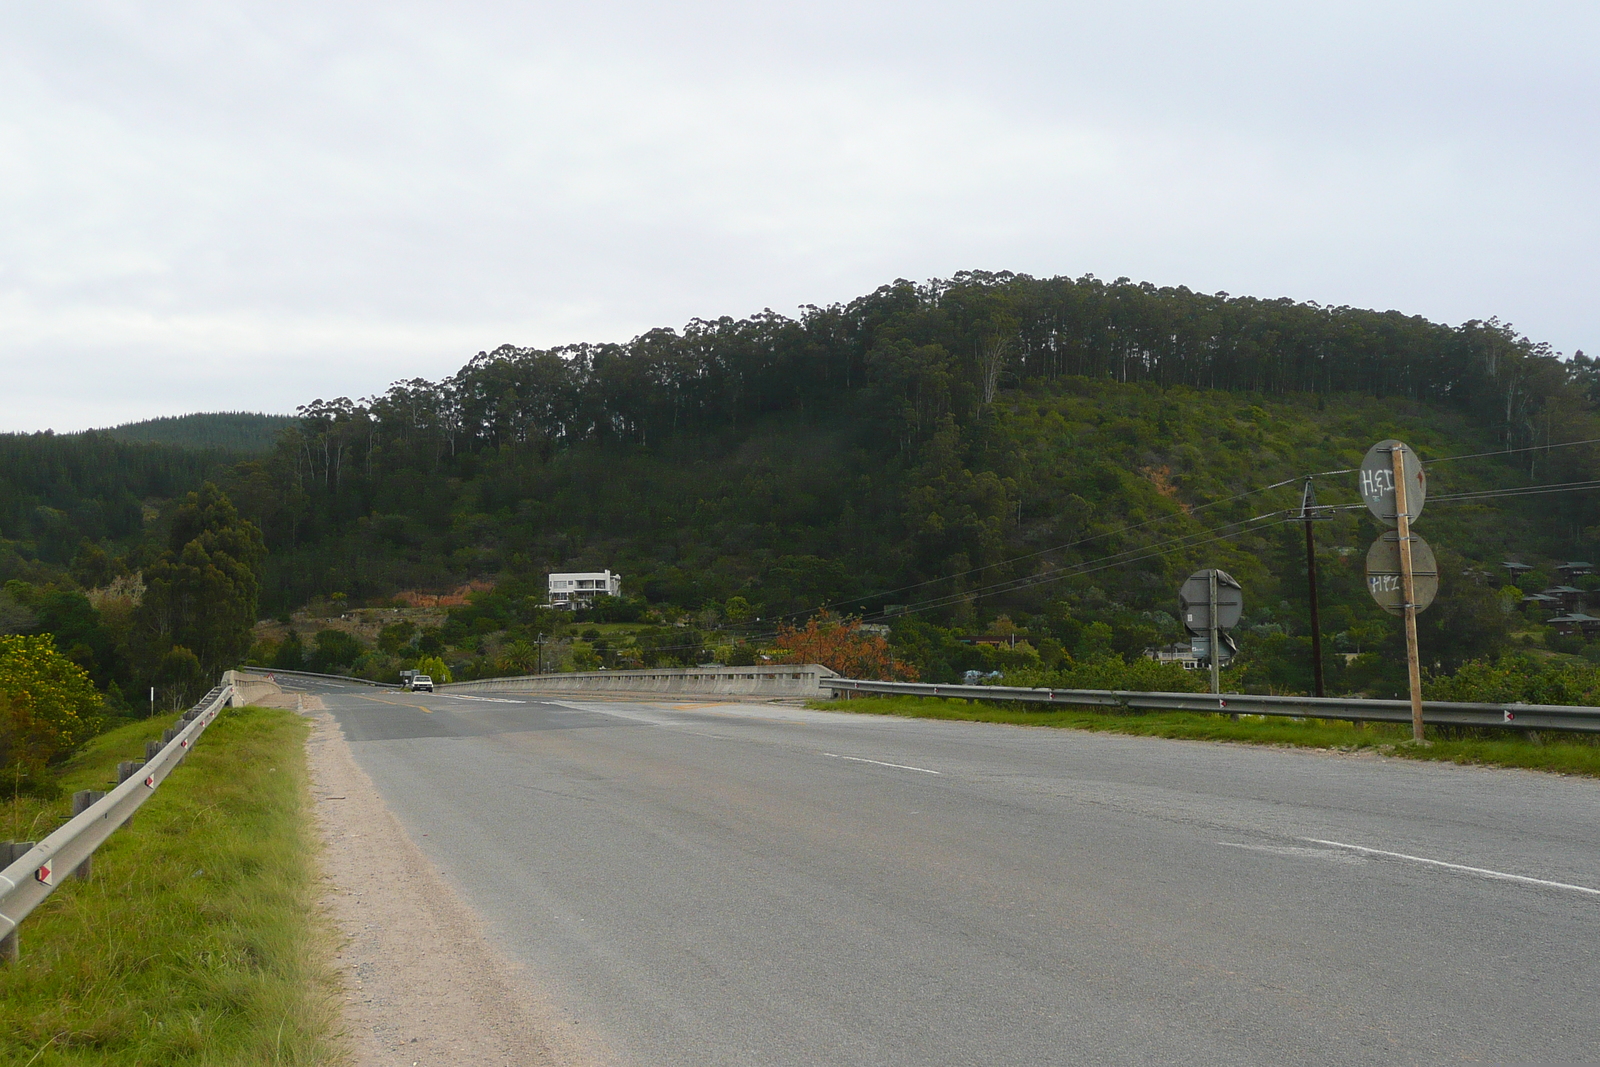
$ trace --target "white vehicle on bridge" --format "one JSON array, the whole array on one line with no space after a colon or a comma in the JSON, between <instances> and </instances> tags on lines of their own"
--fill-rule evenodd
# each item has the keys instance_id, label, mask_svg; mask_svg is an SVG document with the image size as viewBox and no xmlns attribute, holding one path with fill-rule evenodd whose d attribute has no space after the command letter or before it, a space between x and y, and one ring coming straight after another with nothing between
<instances>
[{"instance_id":1,"label":"white vehicle on bridge","mask_svg":"<svg viewBox=\"0 0 1600 1067\"><path fill-rule=\"evenodd\" d=\"M422 674L413 675L409 680L409 689L413 691L423 691L434 692L434 684L430 676Z\"/></svg>"}]
</instances>

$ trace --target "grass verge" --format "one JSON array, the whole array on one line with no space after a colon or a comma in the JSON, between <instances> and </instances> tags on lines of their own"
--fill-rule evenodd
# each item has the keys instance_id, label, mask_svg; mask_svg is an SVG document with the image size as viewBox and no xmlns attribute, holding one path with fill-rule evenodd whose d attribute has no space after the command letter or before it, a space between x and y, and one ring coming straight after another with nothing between
<instances>
[{"instance_id":1,"label":"grass verge","mask_svg":"<svg viewBox=\"0 0 1600 1067\"><path fill-rule=\"evenodd\" d=\"M289 711L247 708L225 712L137 814L96 853L91 881L67 880L21 927L21 961L0 969L0 1062L27 1067L337 1064L338 983L328 963L331 934L316 916L316 843L309 810L304 747L308 723ZM64 790L108 787L119 759L143 757L144 742L173 722L166 717L122 727L97 739L62 769ZM14 839L39 839L64 822L71 804L22 798L10 802L0 832Z\"/></svg>"},{"instance_id":2,"label":"grass verge","mask_svg":"<svg viewBox=\"0 0 1600 1067\"><path fill-rule=\"evenodd\" d=\"M1600 736L1543 731L1536 737L1477 728L1427 727L1431 746L1410 746L1410 726L1373 723L1358 726L1339 720L1244 716L1237 723L1224 714L1185 712L1115 712L1059 707L1034 710L1032 705L1006 702L968 702L962 698L866 696L845 700L812 701L806 706L824 710L1112 732L1135 735L1329 749L1351 752L1366 750L1415 759L1533 769L1559 773L1600 776Z\"/></svg>"}]
</instances>

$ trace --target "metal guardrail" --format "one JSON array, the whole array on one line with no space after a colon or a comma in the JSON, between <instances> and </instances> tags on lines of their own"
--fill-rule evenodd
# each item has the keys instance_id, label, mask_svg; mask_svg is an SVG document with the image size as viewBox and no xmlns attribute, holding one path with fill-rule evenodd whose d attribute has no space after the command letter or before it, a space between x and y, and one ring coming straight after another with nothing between
<instances>
[{"instance_id":1,"label":"metal guardrail","mask_svg":"<svg viewBox=\"0 0 1600 1067\"><path fill-rule=\"evenodd\" d=\"M436 687L441 691L498 691L571 694L578 693L685 694L802 697L819 695L818 678L835 676L831 669L815 664L772 664L764 665L626 669L510 676L440 683Z\"/></svg>"},{"instance_id":2,"label":"metal guardrail","mask_svg":"<svg viewBox=\"0 0 1600 1067\"><path fill-rule=\"evenodd\" d=\"M380 688L403 688L397 683L382 682L351 676L255 666L236 667L239 672L266 677L281 675L296 677L333 680L349 682Z\"/></svg>"},{"instance_id":3,"label":"metal guardrail","mask_svg":"<svg viewBox=\"0 0 1600 1067\"><path fill-rule=\"evenodd\" d=\"M821 678L820 685L838 696L856 693L949 697L1134 711L1172 710L1404 723L1411 722L1410 701L1229 694L1160 693L870 681L836 678ZM1426 724L1495 727L1510 729L1600 732L1600 708L1576 706L1426 701L1422 707Z\"/></svg>"},{"instance_id":4,"label":"metal guardrail","mask_svg":"<svg viewBox=\"0 0 1600 1067\"><path fill-rule=\"evenodd\" d=\"M60 881L79 869L108 838L128 820L179 763L223 707L229 705L234 693L233 686L224 684L213 689L183 717L174 736L119 785L0 871L0 960L15 953L15 931L19 924L53 891Z\"/></svg>"}]
</instances>

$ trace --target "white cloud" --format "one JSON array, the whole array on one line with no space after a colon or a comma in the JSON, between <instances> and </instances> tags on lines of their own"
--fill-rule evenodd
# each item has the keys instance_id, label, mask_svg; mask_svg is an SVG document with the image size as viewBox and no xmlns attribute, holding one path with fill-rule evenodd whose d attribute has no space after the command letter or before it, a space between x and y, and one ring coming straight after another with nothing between
<instances>
[{"instance_id":1,"label":"white cloud","mask_svg":"<svg viewBox=\"0 0 1600 1067\"><path fill-rule=\"evenodd\" d=\"M1088 4L854 4L787 10L705 2L679 5L56 4L9 8L0 18L0 353L8 370L0 428L72 427L195 409L253 407L284 410L317 396L369 393L402 376L446 374L483 347L615 339L693 318L848 299L896 277L924 278L969 268L1131 277L1204 289L1398 308L1450 321L1498 315L1565 350L1593 343L1595 259L1595 17L1578 5L1543 5L1508 16L1488 5Z\"/></svg>"}]
</instances>

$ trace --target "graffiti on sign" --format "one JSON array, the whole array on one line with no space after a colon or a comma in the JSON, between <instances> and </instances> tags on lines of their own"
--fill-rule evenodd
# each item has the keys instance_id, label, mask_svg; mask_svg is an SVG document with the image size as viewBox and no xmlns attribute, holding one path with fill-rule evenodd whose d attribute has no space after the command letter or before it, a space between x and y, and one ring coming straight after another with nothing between
<instances>
[{"instance_id":1,"label":"graffiti on sign","mask_svg":"<svg viewBox=\"0 0 1600 1067\"><path fill-rule=\"evenodd\" d=\"M1364 501L1375 518L1389 526L1397 525L1392 450L1397 446L1403 447L1402 462L1407 481L1406 496L1409 519L1414 522L1420 517L1426 498L1426 475L1415 453L1398 441L1391 439L1379 442L1369 449L1359 469L1358 486Z\"/></svg>"},{"instance_id":2,"label":"graffiti on sign","mask_svg":"<svg viewBox=\"0 0 1600 1067\"><path fill-rule=\"evenodd\" d=\"M1369 592L1377 603L1392 615L1403 615L1405 603L1397 531L1386 531L1370 547L1366 562L1366 576ZM1417 611L1425 610L1432 603L1438 592L1439 580L1436 558L1428 543L1413 532L1411 538L1413 582Z\"/></svg>"}]
</instances>

